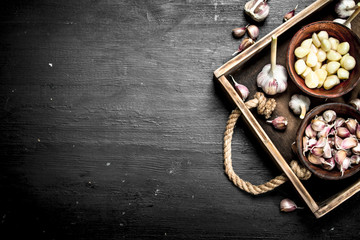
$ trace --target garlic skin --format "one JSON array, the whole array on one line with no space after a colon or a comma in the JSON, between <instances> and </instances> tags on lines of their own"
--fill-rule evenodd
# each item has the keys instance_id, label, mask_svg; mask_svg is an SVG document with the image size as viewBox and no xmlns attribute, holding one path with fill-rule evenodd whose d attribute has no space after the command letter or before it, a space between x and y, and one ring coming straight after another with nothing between
<instances>
[{"instance_id":1,"label":"garlic skin","mask_svg":"<svg viewBox=\"0 0 360 240\"><path fill-rule=\"evenodd\" d=\"M291 212L297 209L298 208L296 204L291 200L287 198L285 199L283 199L280 203L280 210L284 212Z\"/></svg>"},{"instance_id":2,"label":"garlic skin","mask_svg":"<svg viewBox=\"0 0 360 240\"><path fill-rule=\"evenodd\" d=\"M335 9L335 11L337 15L341 18L346 18L350 16L355 10L356 5L355 1L351 0L341 0L336 4Z\"/></svg>"},{"instance_id":3,"label":"garlic skin","mask_svg":"<svg viewBox=\"0 0 360 240\"><path fill-rule=\"evenodd\" d=\"M244 9L245 13L251 17L254 20L258 22L261 22L265 20L269 13L269 5L267 4L267 0L249 0L245 5Z\"/></svg>"},{"instance_id":4,"label":"garlic skin","mask_svg":"<svg viewBox=\"0 0 360 240\"><path fill-rule=\"evenodd\" d=\"M281 93L285 91L288 85L287 80L287 72L285 67L281 65L276 65L277 38L276 36L272 36L271 49L271 63L264 66L260 73L258 74L257 79L257 86L262 88L265 93L269 95L274 95L278 93Z\"/></svg>"},{"instance_id":5,"label":"garlic skin","mask_svg":"<svg viewBox=\"0 0 360 240\"><path fill-rule=\"evenodd\" d=\"M304 118L306 113L309 109L310 103L310 99L307 97L302 95L296 94L294 94L289 102L289 106L294 113L298 115L300 115L300 119L302 119Z\"/></svg>"}]
</instances>

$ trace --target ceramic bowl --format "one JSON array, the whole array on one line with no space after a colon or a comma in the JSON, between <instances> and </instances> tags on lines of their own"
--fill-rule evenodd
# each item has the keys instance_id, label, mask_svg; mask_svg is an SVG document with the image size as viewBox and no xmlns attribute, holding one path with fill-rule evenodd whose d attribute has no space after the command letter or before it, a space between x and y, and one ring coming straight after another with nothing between
<instances>
[{"instance_id":1,"label":"ceramic bowl","mask_svg":"<svg viewBox=\"0 0 360 240\"><path fill-rule=\"evenodd\" d=\"M288 47L286 66L290 77L297 87L310 96L321 98L332 98L339 97L349 92L358 84L360 77L360 54L357 52L360 48L360 41L356 34L348 28L343 25L330 21L320 21L318 22L314 22L303 27L293 36ZM306 86L304 80L296 73L294 65L297 57L294 54L294 50L306 39L311 38L314 32L318 33L323 30L327 31L330 37L336 37L340 42L349 42L350 46L350 55L354 57L357 63L354 69L350 71L349 79L345 80L341 80L341 83L329 90L325 90L323 87L319 88L311 89Z\"/></svg>"}]
</instances>

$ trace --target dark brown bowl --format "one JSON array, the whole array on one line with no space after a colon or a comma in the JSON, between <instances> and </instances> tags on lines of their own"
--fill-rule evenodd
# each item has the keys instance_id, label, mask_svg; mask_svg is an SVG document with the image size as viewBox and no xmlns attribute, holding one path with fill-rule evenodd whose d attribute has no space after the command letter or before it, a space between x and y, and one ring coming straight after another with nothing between
<instances>
[{"instance_id":1,"label":"dark brown bowl","mask_svg":"<svg viewBox=\"0 0 360 240\"><path fill-rule=\"evenodd\" d=\"M314 165L308 161L307 157L302 154L303 144L302 140L307 126L316 115L320 115L326 110L333 110L338 114L336 115L342 117L345 119L349 118L353 118L360 122L360 112L355 109L349 105L341 103L330 103L328 104L324 104L317 107L308 112L303 120L300 125L297 132L296 143L297 154L301 162L315 175L323 179L330 180L337 180L346 178L352 176L360 170L360 164L352 166L352 167L346 170L342 177L340 171L336 167L330 171L324 169L320 166Z\"/></svg>"},{"instance_id":2,"label":"dark brown bowl","mask_svg":"<svg viewBox=\"0 0 360 240\"><path fill-rule=\"evenodd\" d=\"M347 93L353 89L357 84L360 78L360 54L357 52L360 48L360 41L357 35L352 31L348 28L340 24L330 21L319 21L307 25L300 29L293 37L288 47L287 54L287 59L286 64L287 70L291 78L296 85L304 92L309 95L320 98L332 98L339 97ZM350 45L350 55L354 57L356 61L356 65L354 69L350 71L349 79L343 81L339 84L330 90L326 90L322 88L311 89L306 86L304 80L296 73L294 65L296 60L296 56L294 54L294 50L300 45L302 41L308 38L311 38L313 33L316 32L316 33L323 30L327 31L329 35L336 38L341 42L347 41Z\"/></svg>"}]
</instances>

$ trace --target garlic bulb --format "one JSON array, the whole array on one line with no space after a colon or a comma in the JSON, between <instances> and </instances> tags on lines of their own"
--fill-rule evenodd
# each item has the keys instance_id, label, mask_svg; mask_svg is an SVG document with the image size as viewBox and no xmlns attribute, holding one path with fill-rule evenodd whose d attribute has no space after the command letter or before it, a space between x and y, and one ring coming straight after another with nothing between
<instances>
[{"instance_id":1,"label":"garlic bulb","mask_svg":"<svg viewBox=\"0 0 360 240\"><path fill-rule=\"evenodd\" d=\"M287 72L284 66L280 65L276 65L276 55L277 41L277 37L273 35L272 39L271 48L271 63L264 66L261 72L258 74L257 79L257 86L262 88L265 93L269 95L274 95L278 93L281 93L285 91L287 87Z\"/></svg>"},{"instance_id":2,"label":"garlic bulb","mask_svg":"<svg viewBox=\"0 0 360 240\"><path fill-rule=\"evenodd\" d=\"M354 11L356 7L356 5L355 1L351 0L341 0L336 4L335 9L335 11L340 18L346 18L350 16Z\"/></svg>"},{"instance_id":3,"label":"garlic bulb","mask_svg":"<svg viewBox=\"0 0 360 240\"><path fill-rule=\"evenodd\" d=\"M300 119L302 119L304 118L306 113L309 109L310 103L310 99L307 97L302 95L296 94L294 94L289 102L289 106L295 114L300 115ZM318 122L316 122L317 125L315 125L315 122L313 128L318 125ZM320 121L319 119L318 121Z\"/></svg>"},{"instance_id":4,"label":"garlic bulb","mask_svg":"<svg viewBox=\"0 0 360 240\"><path fill-rule=\"evenodd\" d=\"M246 14L248 15L254 20L258 22L265 20L269 13L269 7L267 3L267 0L249 0L245 5L244 9Z\"/></svg>"},{"instance_id":5,"label":"garlic bulb","mask_svg":"<svg viewBox=\"0 0 360 240\"><path fill-rule=\"evenodd\" d=\"M360 99L352 99L350 102L351 105L359 111L360 111Z\"/></svg>"},{"instance_id":6,"label":"garlic bulb","mask_svg":"<svg viewBox=\"0 0 360 240\"><path fill-rule=\"evenodd\" d=\"M344 19L338 18L334 20L333 21L344 25L350 29L351 29L351 23L350 22L346 24L345 25L346 20Z\"/></svg>"}]
</instances>

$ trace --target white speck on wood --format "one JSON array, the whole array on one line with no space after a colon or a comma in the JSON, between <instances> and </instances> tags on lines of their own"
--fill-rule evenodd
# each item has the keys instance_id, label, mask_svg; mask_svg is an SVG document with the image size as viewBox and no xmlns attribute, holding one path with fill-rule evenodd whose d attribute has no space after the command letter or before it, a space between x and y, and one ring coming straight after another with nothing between
<instances>
[{"instance_id":1,"label":"white speck on wood","mask_svg":"<svg viewBox=\"0 0 360 240\"><path fill-rule=\"evenodd\" d=\"M53 64L51 63L48 64L50 65L48 66L53 67Z\"/></svg>"}]
</instances>

